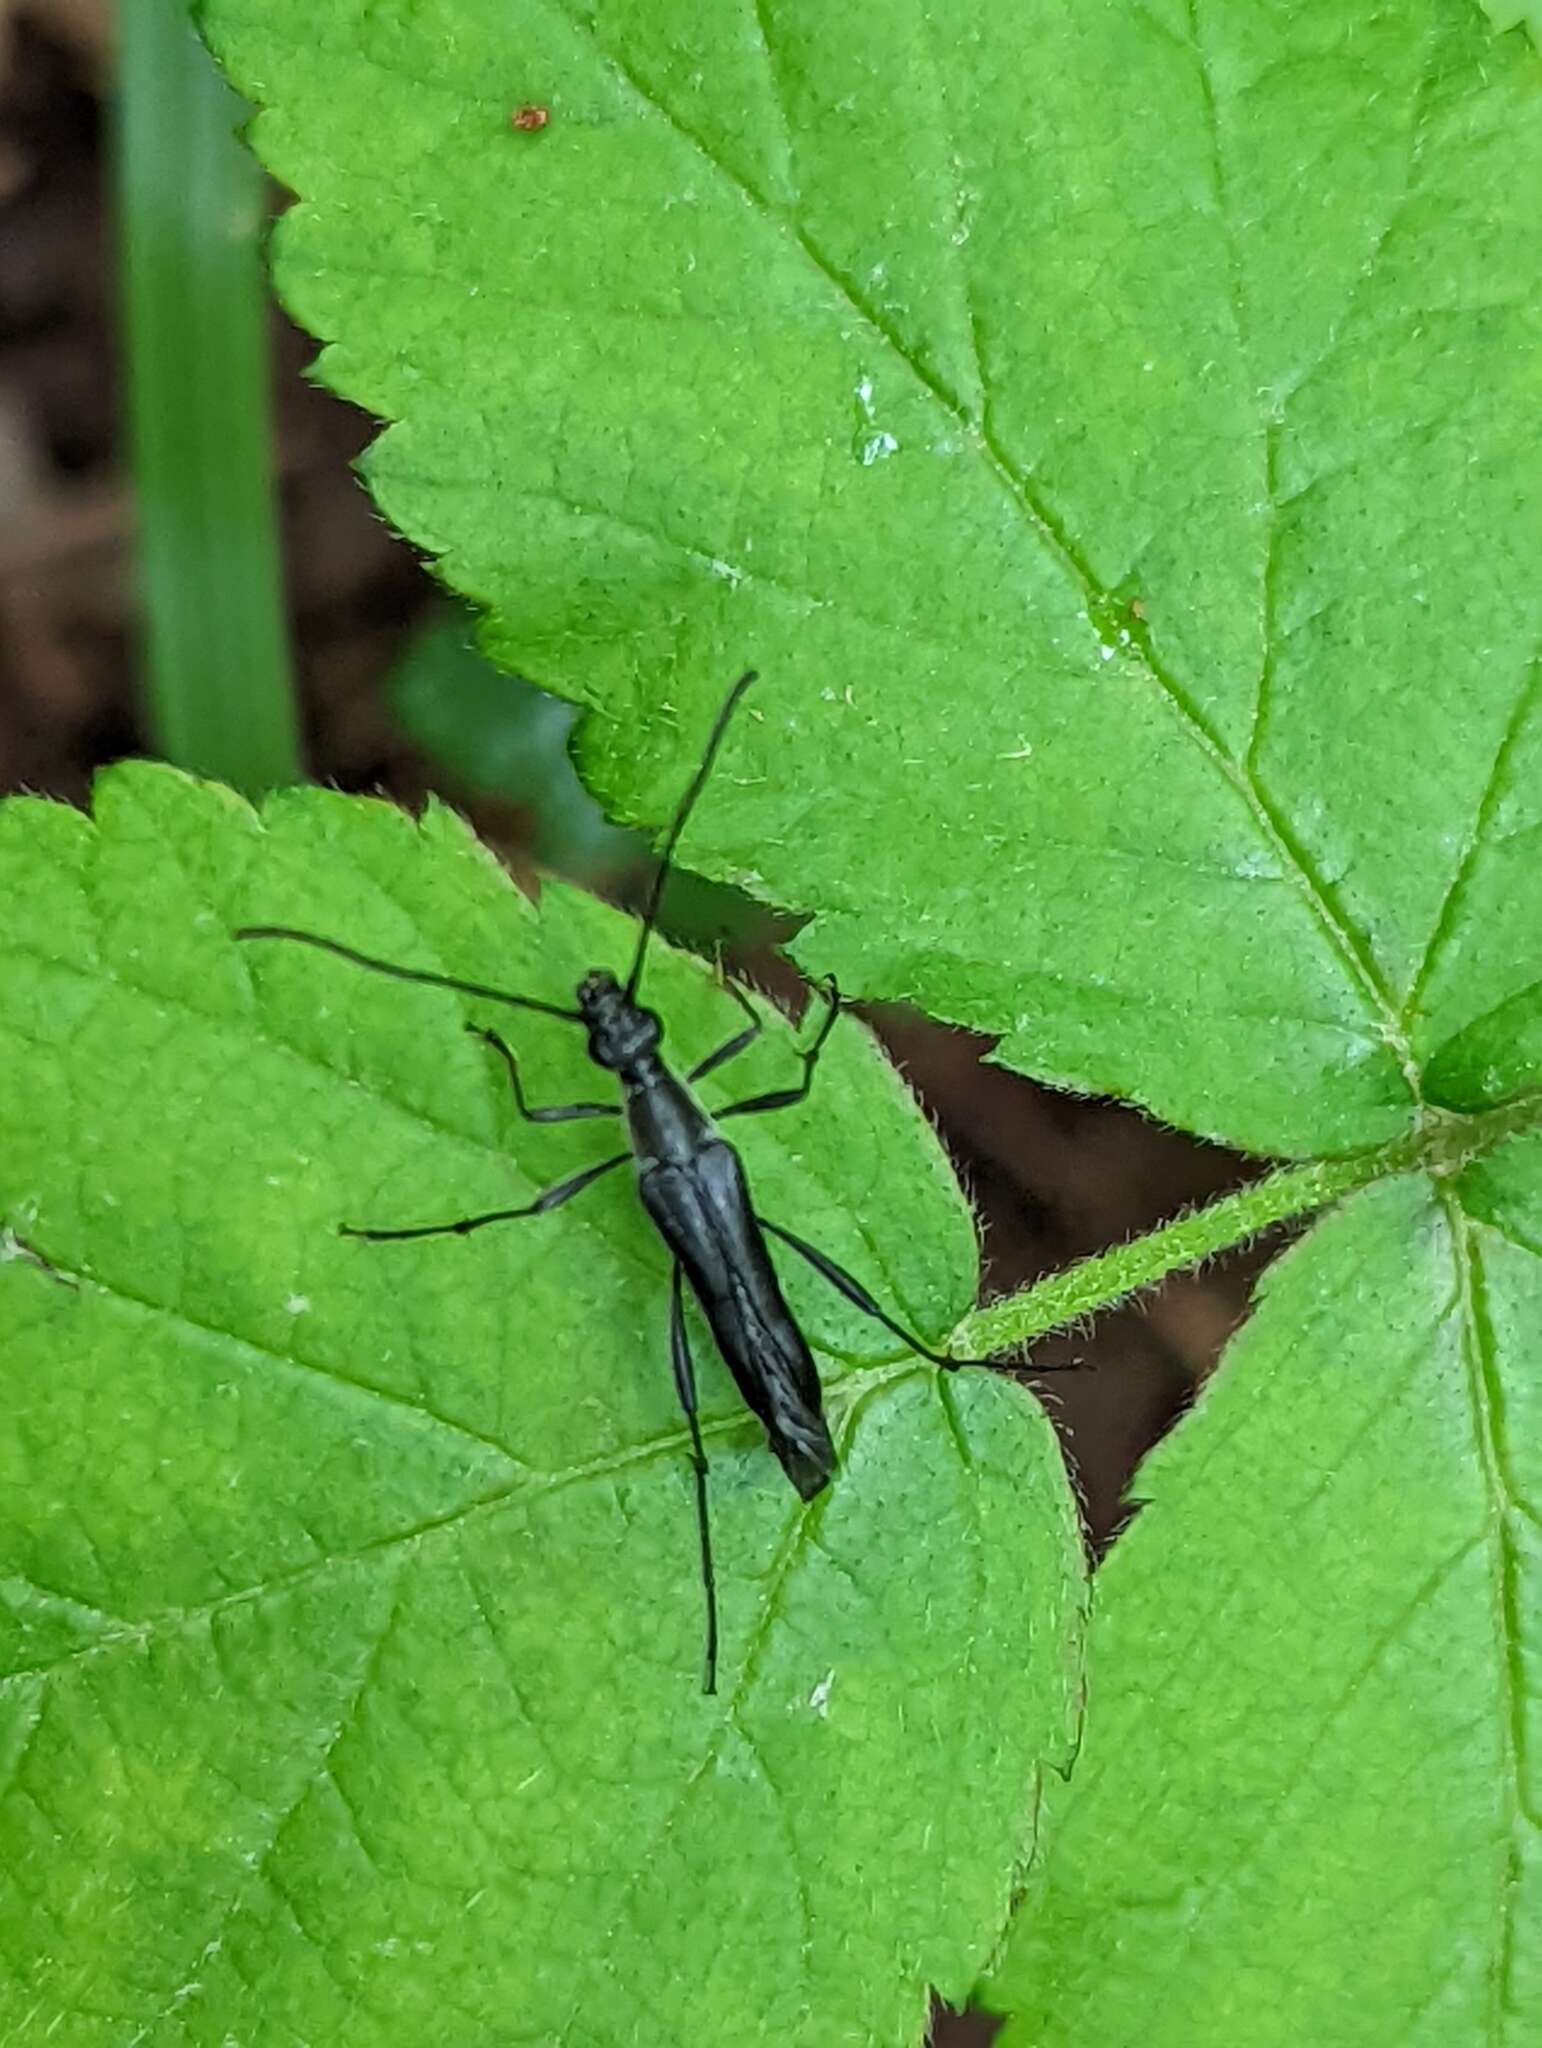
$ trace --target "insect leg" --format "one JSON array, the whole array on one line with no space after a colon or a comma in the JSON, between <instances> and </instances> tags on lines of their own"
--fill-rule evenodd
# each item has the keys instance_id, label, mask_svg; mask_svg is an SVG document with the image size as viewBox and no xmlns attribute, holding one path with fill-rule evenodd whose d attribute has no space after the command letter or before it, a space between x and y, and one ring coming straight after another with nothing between
<instances>
[{"instance_id":1,"label":"insect leg","mask_svg":"<svg viewBox=\"0 0 1542 2048\"><path fill-rule=\"evenodd\" d=\"M718 1626L714 1568L711 1548L707 1490L708 1466L699 1429L694 1375L685 1322L682 1286L682 1269L678 1262L673 1266L670 1331L671 1356L677 1392L691 1435L702 1576L706 1607L706 1636L703 1693L715 1694L718 1647Z\"/></svg>"},{"instance_id":2,"label":"insect leg","mask_svg":"<svg viewBox=\"0 0 1542 2048\"><path fill-rule=\"evenodd\" d=\"M579 1172L545 1190L528 1204L475 1215L436 1225L393 1229L360 1228L344 1224L338 1227L340 1235L371 1241L397 1241L447 1235L466 1235L489 1224L547 1213L573 1198L603 1175L632 1157L629 1151L611 1157Z\"/></svg>"},{"instance_id":3,"label":"insect leg","mask_svg":"<svg viewBox=\"0 0 1542 2048\"><path fill-rule=\"evenodd\" d=\"M855 1307L880 1323L916 1353L943 1369L952 1370L977 1361L961 1360L937 1352L888 1315L857 1280L816 1248L792 1232L758 1215L761 1227L783 1241L796 1251Z\"/></svg>"},{"instance_id":4,"label":"insect leg","mask_svg":"<svg viewBox=\"0 0 1542 2048\"><path fill-rule=\"evenodd\" d=\"M538 1123L554 1123L600 1116L615 1116L621 1113L619 1106L613 1103L585 1103L533 1108L528 1104L523 1091L515 1055L497 1033L484 1027L468 1023L464 1026L468 1033L483 1040L501 1056L507 1068L517 1108L523 1119Z\"/></svg>"},{"instance_id":5,"label":"insect leg","mask_svg":"<svg viewBox=\"0 0 1542 2048\"><path fill-rule=\"evenodd\" d=\"M735 983L725 981L723 985L750 1020L748 1027L741 1030L695 1065L686 1076L687 1083L693 1084L739 1055L760 1035L763 1029L763 1020L746 995Z\"/></svg>"},{"instance_id":6,"label":"insect leg","mask_svg":"<svg viewBox=\"0 0 1542 2048\"><path fill-rule=\"evenodd\" d=\"M842 1008L842 998L832 978L824 986L823 991L828 1007L811 1044L798 1055L803 1067L803 1075L799 1084L792 1088L768 1092L712 1112L716 1121L731 1116L765 1113L790 1107L804 1100L810 1091L816 1066Z\"/></svg>"}]
</instances>

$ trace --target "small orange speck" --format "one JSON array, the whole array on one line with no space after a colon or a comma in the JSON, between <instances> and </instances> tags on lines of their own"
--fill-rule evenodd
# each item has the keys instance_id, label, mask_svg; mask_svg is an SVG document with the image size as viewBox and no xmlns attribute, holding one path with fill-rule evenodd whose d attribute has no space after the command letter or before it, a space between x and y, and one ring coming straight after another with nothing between
<instances>
[{"instance_id":1,"label":"small orange speck","mask_svg":"<svg viewBox=\"0 0 1542 2048\"><path fill-rule=\"evenodd\" d=\"M1147 608L1143 599L1136 597L1129 600L1129 613L1136 621L1144 621L1147 616Z\"/></svg>"},{"instance_id":2,"label":"small orange speck","mask_svg":"<svg viewBox=\"0 0 1542 2048\"><path fill-rule=\"evenodd\" d=\"M530 103L521 106L510 115L511 127L519 132L532 133L545 128L550 121L550 109L544 105Z\"/></svg>"}]
</instances>

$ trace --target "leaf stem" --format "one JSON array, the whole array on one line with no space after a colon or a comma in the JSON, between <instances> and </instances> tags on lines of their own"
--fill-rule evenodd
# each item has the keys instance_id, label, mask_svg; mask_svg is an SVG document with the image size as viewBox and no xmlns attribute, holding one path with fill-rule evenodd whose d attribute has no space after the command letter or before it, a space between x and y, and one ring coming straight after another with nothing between
<instances>
[{"instance_id":1,"label":"leaf stem","mask_svg":"<svg viewBox=\"0 0 1542 2048\"><path fill-rule=\"evenodd\" d=\"M1245 1242L1275 1224L1317 1210L1379 1180L1415 1171L1444 1178L1454 1175L1504 1139L1542 1124L1542 1096L1534 1093L1472 1117L1427 1109L1418 1130L1372 1151L1284 1167L1232 1195L1188 1213L1142 1237L1080 1261L1025 1290L964 1317L946 1347L953 1357L981 1359L1008 1351L1157 1284L1168 1275Z\"/></svg>"}]
</instances>

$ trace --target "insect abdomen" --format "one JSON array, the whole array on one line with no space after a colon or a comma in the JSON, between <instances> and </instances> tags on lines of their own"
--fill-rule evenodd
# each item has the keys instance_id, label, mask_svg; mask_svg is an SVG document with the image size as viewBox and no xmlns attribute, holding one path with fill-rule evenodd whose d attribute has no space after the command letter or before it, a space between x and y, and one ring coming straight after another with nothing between
<instances>
[{"instance_id":1,"label":"insect abdomen","mask_svg":"<svg viewBox=\"0 0 1542 2048\"><path fill-rule=\"evenodd\" d=\"M764 1424L770 1445L802 1499L813 1498L835 1470L835 1453L822 1412L822 1391L808 1346L783 1296L752 1209L740 1160L725 1140L710 1141L690 1165L655 1165L640 1175L639 1190L647 1211L683 1268L745 1402Z\"/></svg>"}]
</instances>

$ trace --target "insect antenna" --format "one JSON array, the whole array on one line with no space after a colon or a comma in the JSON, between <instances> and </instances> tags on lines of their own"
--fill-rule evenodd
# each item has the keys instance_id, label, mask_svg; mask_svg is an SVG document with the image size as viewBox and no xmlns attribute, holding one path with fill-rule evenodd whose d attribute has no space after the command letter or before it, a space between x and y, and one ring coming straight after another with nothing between
<instances>
[{"instance_id":1,"label":"insect antenna","mask_svg":"<svg viewBox=\"0 0 1542 2048\"><path fill-rule=\"evenodd\" d=\"M744 673L734 685L716 718L699 765L676 810L650 886L637 948L625 989L627 998L634 1001L639 985L649 939L655 927L664 887L671 869L674 854L688 818L707 780L728 725L744 693L757 678L757 671L751 670Z\"/></svg>"},{"instance_id":2,"label":"insect antenna","mask_svg":"<svg viewBox=\"0 0 1542 2048\"><path fill-rule=\"evenodd\" d=\"M578 1010L434 972L403 967L363 953L334 940L297 929L274 926L252 926L237 929L233 935L238 940L287 940L303 943L389 977L457 992L573 1021L584 1021Z\"/></svg>"}]
</instances>

